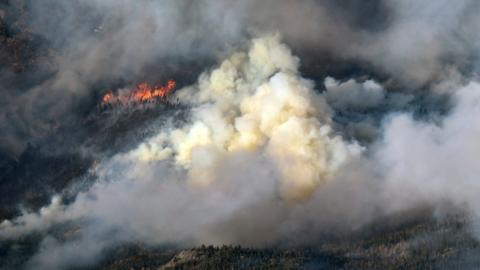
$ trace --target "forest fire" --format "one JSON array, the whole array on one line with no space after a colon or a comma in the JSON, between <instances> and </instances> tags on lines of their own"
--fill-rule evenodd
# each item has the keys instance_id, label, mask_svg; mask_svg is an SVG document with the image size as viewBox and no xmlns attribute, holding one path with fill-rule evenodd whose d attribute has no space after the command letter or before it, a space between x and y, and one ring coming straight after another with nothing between
<instances>
[{"instance_id":1,"label":"forest fire","mask_svg":"<svg viewBox=\"0 0 480 270\"><path fill-rule=\"evenodd\" d=\"M176 82L174 80L170 80L163 86L159 86L151 87L148 83L144 82L137 85L135 89L129 93L121 92L116 95L110 90L103 96L101 104L102 106L113 105L117 104L126 105L132 103L140 103L153 101L160 100L166 100L168 96L172 93L176 86Z\"/></svg>"},{"instance_id":2,"label":"forest fire","mask_svg":"<svg viewBox=\"0 0 480 270\"><path fill-rule=\"evenodd\" d=\"M212 269L480 269L480 120L480 0L445 1L343 0L198 1L110 0L0 0L0 270Z\"/></svg>"}]
</instances>

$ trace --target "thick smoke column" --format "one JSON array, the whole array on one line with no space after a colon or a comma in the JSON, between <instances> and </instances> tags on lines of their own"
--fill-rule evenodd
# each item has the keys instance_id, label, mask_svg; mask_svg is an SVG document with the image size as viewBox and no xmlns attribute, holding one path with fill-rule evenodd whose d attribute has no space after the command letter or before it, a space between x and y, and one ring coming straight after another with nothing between
<instances>
[{"instance_id":1,"label":"thick smoke column","mask_svg":"<svg viewBox=\"0 0 480 270\"><path fill-rule=\"evenodd\" d=\"M50 269L89 265L101 256L103 250L115 245L135 241L158 245L239 244L251 246L264 246L286 243L297 245L315 244L321 234L355 231L382 217L426 206L444 214L452 205L472 219L474 229L480 216L480 206L476 194L479 153L480 86L471 74L477 70L478 44L476 33L478 3L466 0L454 4L441 0L422 3L415 1L373 1L361 7L383 11L377 17L356 13L358 6L351 1L237 1L120 1L67 1L48 0L48 4L30 3L35 30L61 52L56 61L59 70L40 84L17 95L6 94L7 106L0 111L1 147L18 154L25 138L41 138L52 127L46 119L77 118L68 106L95 94L97 84L107 84L120 78L130 81L144 73L149 65L171 58L175 65L185 59L225 59L214 67L207 67L194 84L175 91L171 98L188 111L189 117L180 121L170 116L166 123L154 127L155 133L128 151L109 156L93 153L103 158L90 169L90 175L95 175L95 183L66 204L59 195L37 213L26 211L16 218L0 222L0 239L15 239L34 232L43 232L62 224L80 224L73 237L61 242L49 235L43 239L40 250L29 262L32 269ZM342 62L361 61L378 77L338 77L321 73L321 86L303 77L301 61L293 52L316 52ZM51 6L59 7L62 23L39 15ZM92 23L79 24L78 10L83 10ZM437 96L447 96L450 106L435 104ZM425 112L417 109L425 104L434 104ZM52 33L52 24L64 26Z\"/></svg>"},{"instance_id":2,"label":"thick smoke column","mask_svg":"<svg viewBox=\"0 0 480 270\"><path fill-rule=\"evenodd\" d=\"M193 182L202 185L214 180L217 163L227 153L250 151L261 151L276 163L282 174L281 188L286 196L301 198L309 194L319 185L330 179L338 168L351 156L358 154L361 150L359 146L343 142L341 138L331 135L329 109L322 97L314 92L312 83L298 76L298 59L292 56L288 48L279 43L279 37L276 35L254 40L249 53L236 53L222 63L218 69L201 76L198 85L179 92L180 99L192 106L193 123L187 127L160 134L134 152L143 160L161 159L165 153L172 153L175 162L191 171Z\"/></svg>"}]
</instances>

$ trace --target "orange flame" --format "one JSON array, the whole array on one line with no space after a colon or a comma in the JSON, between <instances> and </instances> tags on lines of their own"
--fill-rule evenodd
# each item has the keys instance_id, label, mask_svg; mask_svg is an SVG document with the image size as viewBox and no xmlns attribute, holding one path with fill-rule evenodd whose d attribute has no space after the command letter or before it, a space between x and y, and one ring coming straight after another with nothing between
<instances>
[{"instance_id":1,"label":"orange flame","mask_svg":"<svg viewBox=\"0 0 480 270\"><path fill-rule=\"evenodd\" d=\"M114 96L113 95L112 91L110 90L103 96L102 103L102 104L106 104L110 103L110 102Z\"/></svg>"},{"instance_id":2,"label":"orange flame","mask_svg":"<svg viewBox=\"0 0 480 270\"><path fill-rule=\"evenodd\" d=\"M152 87L147 83L140 83L130 94L126 95L119 95L115 96L112 91L108 91L102 98L102 105L117 104L117 103L126 104L133 102L146 102L157 99L166 99L176 87L176 82L173 80L169 80L165 86Z\"/></svg>"}]
</instances>

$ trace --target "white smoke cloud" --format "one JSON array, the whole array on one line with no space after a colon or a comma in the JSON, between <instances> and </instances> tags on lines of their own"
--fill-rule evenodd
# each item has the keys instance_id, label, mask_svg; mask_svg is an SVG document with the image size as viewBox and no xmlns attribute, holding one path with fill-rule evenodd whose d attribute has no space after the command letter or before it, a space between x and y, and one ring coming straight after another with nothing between
<instances>
[{"instance_id":1,"label":"white smoke cloud","mask_svg":"<svg viewBox=\"0 0 480 270\"><path fill-rule=\"evenodd\" d=\"M154 244L173 243L178 245L235 243L262 245L278 242L290 227L302 226L302 220L296 221L289 218L304 203L310 201L318 189L333 181L343 166L360 155L363 149L355 143L345 142L330 126L329 108L321 95L314 91L312 82L300 77L297 70L299 61L280 40L278 34L252 40L249 52L235 53L215 69L200 76L198 83L178 92L179 101L189 104L192 114L192 120L180 128L165 127L159 130L158 134L147 140L136 149L104 161L95 170L99 180L89 191L79 194L72 204L64 207L57 198L39 213L27 213L12 221L4 221L0 226L0 237L15 238L26 233L45 230L53 225L67 221L86 220L80 237L62 244L52 240L43 243L46 250L32 258L32 264L48 267L68 267L70 261L57 258L70 258L95 241L89 238L103 232L116 231L120 236L115 236L112 241L134 239ZM49 257L50 248L59 256ZM95 259L91 252L85 255Z\"/></svg>"},{"instance_id":2,"label":"white smoke cloud","mask_svg":"<svg viewBox=\"0 0 480 270\"><path fill-rule=\"evenodd\" d=\"M428 202L438 205L443 201L450 201L460 208L471 211L475 218L479 218L479 202L475 194L478 184L476 171L478 167L476 161L479 154L479 145L477 140L480 130L475 120L480 115L480 84L475 81L455 91L455 109L439 124L417 122L410 116L404 114L392 117L385 126L385 134L381 148L376 153L379 164L386 169L385 181L386 190L389 194L395 192L395 196L392 196L390 205L394 208L403 207L407 204L415 205L421 202Z\"/></svg>"},{"instance_id":3,"label":"white smoke cloud","mask_svg":"<svg viewBox=\"0 0 480 270\"><path fill-rule=\"evenodd\" d=\"M283 187L287 196L302 197L311 192L320 184L328 180L334 173L348 158L361 152L361 147L343 142L341 138L332 136L329 124L328 107L322 97L314 92L311 82L297 77L298 59L292 56L288 48L279 43L278 34L261 39L253 40L249 54L236 53L223 63L220 68L201 76L198 86L190 88L179 94L180 99L192 105L193 123L186 127L171 131L169 136L162 132L150 142L145 143L135 152L143 161L151 157L164 157L166 153L171 153L178 164L190 169L194 177L193 181L203 185L212 180L211 170L226 152L246 151L264 148L266 154L274 160L284 176ZM166 136L171 138L171 147L160 147L158 143L164 144Z\"/></svg>"},{"instance_id":4,"label":"white smoke cloud","mask_svg":"<svg viewBox=\"0 0 480 270\"><path fill-rule=\"evenodd\" d=\"M178 92L179 100L192 106L191 122L180 128L167 127L132 151L105 161L95 170L101 181L84 194L80 194L71 206L62 206L58 197L38 214L27 213L15 220L2 222L1 237L14 237L33 230L43 230L56 223L85 217L101 220L106 227L121 227L137 237L157 242L196 242L231 243L242 242L238 236L250 233L255 227L227 229L219 224L230 224L233 219L243 224L242 216L252 220L253 213L267 209L272 212L259 222L268 228L287 218L286 225L279 224L280 231L290 226L294 228L309 219L319 224L334 224L346 219L352 221L353 227L359 227L382 213L404 210L422 203L436 204L442 200L448 200L460 206L466 204L475 211L476 201L471 193L474 188L474 162L476 153L475 138L477 130L473 122L478 112L478 84L473 83L457 91L455 109L445 118L440 126L416 121L408 115L391 116L384 126L385 134L382 142L373 145L369 155L362 155L362 148L335 135L330 124L329 110L323 96L313 91L312 83L298 76L298 61L281 42L277 34L260 39L254 39L248 53L235 53L216 69L199 77L199 83ZM327 100L330 91L357 91L359 98L370 99L373 92L383 94L383 89L374 82L341 84L327 79ZM273 230L263 238L254 233L251 240L245 237L245 242L257 244L277 240L285 235ZM286 218L321 209L324 220L312 217ZM341 200L336 197L343 193L348 194L349 199Z\"/></svg>"},{"instance_id":5,"label":"white smoke cloud","mask_svg":"<svg viewBox=\"0 0 480 270\"><path fill-rule=\"evenodd\" d=\"M159 243L236 243L260 245L277 241L309 224L316 224L312 230L323 230L330 227L359 228L378 216L415 207L424 204L438 205L444 200L454 203L459 207L466 205L477 216L475 192L476 127L472 124L478 112L479 84L473 83L456 91L457 106L441 125L418 122L407 115L392 116L384 127L385 133L383 141L373 146L371 154L361 157L362 149L355 144L351 144L332 134L328 108L322 96L314 92L310 82L300 78L296 70L299 62L279 40L277 34L260 39L253 40L249 53L235 53L216 69L201 76L198 83L177 93L181 101L190 104L193 114L190 123L177 129L167 127L132 151L104 161L96 171L101 180L87 192L79 195L75 202L69 206L62 206L58 198L38 214L25 214L15 220L3 222L0 229L2 237L12 238L36 230L43 230L59 222L86 218L101 221L91 228L121 228L122 232L148 242ZM371 96L364 84L350 82L353 90L366 99ZM344 85L332 82L326 86L328 91L336 91ZM366 85L374 86L375 92L382 88L372 82ZM265 59L276 59L272 63Z\"/></svg>"},{"instance_id":6,"label":"white smoke cloud","mask_svg":"<svg viewBox=\"0 0 480 270\"><path fill-rule=\"evenodd\" d=\"M177 44L184 44L173 55L189 55L204 32L202 25L222 25L218 40L228 36L233 42L244 37L245 22L254 19L258 27L254 32L279 27L288 39L315 46L324 41L321 49L337 56L365 59L415 86L437 78L458 103L440 124L422 122L407 114L392 115L384 122L382 141L375 143L367 150L342 138L332 122L329 105L344 109L368 109L393 100L385 100L386 90L374 81L359 82L352 80L341 83L330 78L325 80L326 94L315 93L313 83L299 75L299 61L277 35L252 40L249 51L233 53L216 68L201 75L196 83L177 92L178 100L191 108L191 120L181 127L165 126L134 150L103 161L95 170L99 180L89 191L79 194L72 204L64 206L57 197L39 213L25 213L16 219L0 223L0 238L15 238L33 231L42 231L64 221L86 221L79 236L62 243L46 238L41 250L31 261L32 267L67 268L78 263L74 259L78 253L83 261L98 258L96 253L118 241L138 240L154 244L172 243L180 245L209 244L241 244L261 246L285 240L301 243L314 242L318 232L358 229L380 216L426 204L435 207L446 201L468 211L475 217L479 215L475 175L478 147L475 120L478 116L479 84L473 83L464 87L452 84L441 63L442 57L457 47L448 45L451 35L442 35L443 29L452 30L448 23L461 16L470 2L465 0L458 8L447 11L445 19L433 19L436 8L453 5L442 1L423 4L428 16L415 12L420 4L394 4L394 22L380 33L357 32L345 22L329 17L322 6L308 0L292 13L287 7L296 6L287 1L273 6L272 14L281 14L278 24L259 5L247 1L227 7L228 16L214 16L221 6L218 2L207 4L196 22L183 21L181 11L186 3L166 4L148 1L147 7L124 0L119 8L114 8L116 1L87 1L95 9L109 13L98 31L106 36L92 37L78 45L67 44L68 53L59 62L64 69L50 83L57 94L68 88L67 92L78 93L88 86L81 81L86 78L92 81L138 72L155 56L170 54ZM28 105L39 96L45 95L44 85L19 100ZM105 233L112 237L95 246L95 239ZM238 9L250 12L232 15ZM376 126L366 125L366 134ZM200 48L207 50L211 43L207 42ZM419 33L419 38L412 38L412 33ZM28 114L36 113L28 106ZM53 114L64 109L55 108ZM124 20L132 15L135 20Z\"/></svg>"}]
</instances>

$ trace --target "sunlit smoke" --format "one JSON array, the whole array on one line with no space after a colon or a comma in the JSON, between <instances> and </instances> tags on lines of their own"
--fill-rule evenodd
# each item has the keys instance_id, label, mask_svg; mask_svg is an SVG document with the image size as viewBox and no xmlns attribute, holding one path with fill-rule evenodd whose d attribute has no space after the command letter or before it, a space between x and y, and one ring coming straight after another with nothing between
<instances>
[{"instance_id":1,"label":"sunlit smoke","mask_svg":"<svg viewBox=\"0 0 480 270\"><path fill-rule=\"evenodd\" d=\"M121 6L115 1L88 0L79 5L90 11L94 28L83 26L70 40L70 34L77 24L61 24L61 39L39 23L35 31L44 31L47 40L62 50L57 59L59 70L40 85L16 95L6 91L7 109L0 111L0 146L17 153L21 151L20 141L29 134L39 134L51 129L44 119L68 118L70 104L93 95L93 106L102 109L133 104L151 103L152 107L174 100L185 115L164 113L142 136L136 136L125 151L111 154L93 153L98 160L89 171L95 182L68 200L56 193L48 204L35 213L24 209L18 217L0 222L0 240L17 239L35 232L46 234L38 251L28 264L31 269L56 269L89 266L102 255L102 251L115 244L137 241L155 245L173 244L178 247L206 244L237 244L259 247L290 243L301 245L317 244L319 235L357 231L379 218L426 206L442 214L445 204L452 205L470 218L473 229L479 228L480 202L476 195L479 149L480 86L472 74L477 70L478 44L476 32L478 3L467 0L452 5L443 0L398 3L389 0L377 1L382 16L371 18L354 10L344 11L327 1L239 1L234 4L220 0L192 2L186 1L162 2L125 0ZM150 64L171 58L177 66L184 59L200 59L203 71L190 86L179 88L173 79L156 86L146 83L105 92L111 82L135 82ZM61 224L79 224L72 237L61 241L50 235L50 230ZM306 52L313 57L316 53L332 60L305 67L294 52ZM66 13L76 13L74 4L49 0L60 5ZM327 65L340 66L352 65L348 72L335 72ZM203 64L203 59L224 59L214 66ZM158 78L174 78L183 86L185 77L167 75ZM451 104L436 105L437 96L445 97ZM358 17L368 17L368 25L356 25ZM45 7L41 4L32 4L37 10L41 15ZM92 110L102 115L107 123L108 111ZM315 82L304 76L315 72ZM82 151L93 151L87 146L81 145Z\"/></svg>"}]
</instances>

